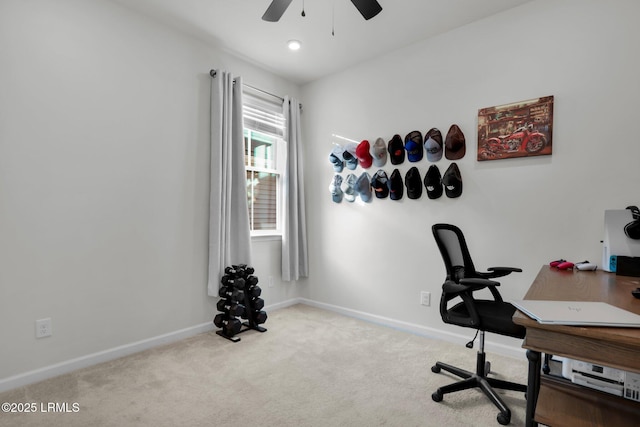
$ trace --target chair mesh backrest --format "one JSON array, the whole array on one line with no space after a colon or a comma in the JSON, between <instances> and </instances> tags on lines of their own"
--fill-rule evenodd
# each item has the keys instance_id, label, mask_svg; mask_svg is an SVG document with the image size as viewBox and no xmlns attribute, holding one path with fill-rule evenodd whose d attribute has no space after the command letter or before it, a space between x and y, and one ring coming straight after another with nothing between
<instances>
[{"instance_id":1,"label":"chair mesh backrest","mask_svg":"<svg viewBox=\"0 0 640 427\"><path fill-rule=\"evenodd\" d=\"M463 235L460 229L455 226L447 224L435 224L432 228L435 239L442 256L447 272L447 279L457 282L460 278L467 277L473 277L475 272L475 268L472 261Z\"/></svg>"}]
</instances>

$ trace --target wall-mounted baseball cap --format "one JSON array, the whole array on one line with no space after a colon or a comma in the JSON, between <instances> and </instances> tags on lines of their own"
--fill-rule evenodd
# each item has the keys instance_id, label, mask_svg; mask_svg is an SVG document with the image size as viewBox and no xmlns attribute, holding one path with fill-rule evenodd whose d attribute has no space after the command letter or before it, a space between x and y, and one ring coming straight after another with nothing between
<instances>
[{"instance_id":1,"label":"wall-mounted baseball cap","mask_svg":"<svg viewBox=\"0 0 640 427\"><path fill-rule=\"evenodd\" d=\"M443 188L441 180L441 175L439 170L436 165L431 165L425 175L424 181L424 185L428 195L429 199L437 199L442 196L443 192Z\"/></svg>"},{"instance_id":2,"label":"wall-mounted baseball cap","mask_svg":"<svg viewBox=\"0 0 640 427\"><path fill-rule=\"evenodd\" d=\"M433 162L437 162L442 158L443 150L443 141L441 132L436 128L431 128L425 135L424 148L426 152L426 156L428 161Z\"/></svg>"},{"instance_id":3,"label":"wall-mounted baseball cap","mask_svg":"<svg viewBox=\"0 0 640 427\"><path fill-rule=\"evenodd\" d=\"M465 156L466 151L466 147L465 138L463 133L457 124L452 124L447 134L445 141L445 157L450 160L456 160L460 159Z\"/></svg>"},{"instance_id":4,"label":"wall-mounted baseball cap","mask_svg":"<svg viewBox=\"0 0 640 427\"><path fill-rule=\"evenodd\" d=\"M387 146L385 142L382 138L377 138L370 151L373 158L373 165L379 168L385 165L387 161Z\"/></svg>"},{"instance_id":5,"label":"wall-mounted baseball cap","mask_svg":"<svg viewBox=\"0 0 640 427\"><path fill-rule=\"evenodd\" d=\"M391 163L395 165L403 163L405 158L405 152L404 145L402 139L399 134L395 134L388 144L388 150L389 156L391 160Z\"/></svg>"},{"instance_id":6,"label":"wall-mounted baseball cap","mask_svg":"<svg viewBox=\"0 0 640 427\"><path fill-rule=\"evenodd\" d=\"M332 200L336 203L340 203L343 197L343 193L341 189L341 185L343 180L341 175L334 175L331 182L329 186L329 190L332 196Z\"/></svg>"},{"instance_id":7,"label":"wall-mounted baseball cap","mask_svg":"<svg viewBox=\"0 0 640 427\"><path fill-rule=\"evenodd\" d=\"M368 140L364 140L356 146L356 155L358 159L359 163L361 167L366 169L370 167L372 163L373 159L372 155L370 153L370 144Z\"/></svg>"},{"instance_id":8,"label":"wall-mounted baseball cap","mask_svg":"<svg viewBox=\"0 0 640 427\"><path fill-rule=\"evenodd\" d=\"M389 188L390 199L394 200L398 200L402 199L404 192L404 188L402 176L398 169L394 169L392 173L390 178L387 183Z\"/></svg>"},{"instance_id":9,"label":"wall-mounted baseball cap","mask_svg":"<svg viewBox=\"0 0 640 427\"><path fill-rule=\"evenodd\" d=\"M356 156L356 152L357 144L355 143L347 143L345 147L343 154L343 158L345 162L348 169L353 170L358 166L358 160Z\"/></svg>"},{"instance_id":10,"label":"wall-mounted baseball cap","mask_svg":"<svg viewBox=\"0 0 640 427\"><path fill-rule=\"evenodd\" d=\"M456 163L451 163L451 164L444 174L442 178L442 183L444 187L447 197L451 198L455 198L459 197L462 193L462 180L461 176L460 171Z\"/></svg>"},{"instance_id":11,"label":"wall-mounted baseball cap","mask_svg":"<svg viewBox=\"0 0 640 427\"><path fill-rule=\"evenodd\" d=\"M371 180L371 188L375 191L376 197L380 199L388 197L389 193L388 183L388 179L387 175L385 171L380 169L374 175Z\"/></svg>"},{"instance_id":12,"label":"wall-mounted baseball cap","mask_svg":"<svg viewBox=\"0 0 640 427\"><path fill-rule=\"evenodd\" d=\"M419 199L422 194L422 180L418 168L414 166L409 169L405 176L405 185L407 189L407 196L411 199Z\"/></svg>"},{"instance_id":13,"label":"wall-mounted baseball cap","mask_svg":"<svg viewBox=\"0 0 640 427\"><path fill-rule=\"evenodd\" d=\"M358 178L355 185L356 192L360 195L361 200L364 202L370 202L372 197L371 184L371 177L365 170Z\"/></svg>"},{"instance_id":14,"label":"wall-mounted baseball cap","mask_svg":"<svg viewBox=\"0 0 640 427\"><path fill-rule=\"evenodd\" d=\"M346 176L341 185L341 188L344 194L344 199L349 202L355 201L356 195L355 185L357 178L355 174L351 173Z\"/></svg>"},{"instance_id":15,"label":"wall-mounted baseball cap","mask_svg":"<svg viewBox=\"0 0 640 427\"><path fill-rule=\"evenodd\" d=\"M404 146L407 154L407 158L409 162L415 162L420 161L423 157L423 140L422 135L420 131L413 131L405 136Z\"/></svg>"},{"instance_id":16,"label":"wall-mounted baseball cap","mask_svg":"<svg viewBox=\"0 0 640 427\"><path fill-rule=\"evenodd\" d=\"M343 172L344 162L343 155L344 149L341 145L336 145L331 151L329 155L329 160L332 164L335 172Z\"/></svg>"}]
</instances>

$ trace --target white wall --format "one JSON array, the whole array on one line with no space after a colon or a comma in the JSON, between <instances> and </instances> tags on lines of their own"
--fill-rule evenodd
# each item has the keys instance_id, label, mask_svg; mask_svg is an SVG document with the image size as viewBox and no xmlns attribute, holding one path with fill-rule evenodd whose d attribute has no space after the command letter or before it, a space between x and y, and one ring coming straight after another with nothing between
<instances>
[{"instance_id":1,"label":"white wall","mask_svg":"<svg viewBox=\"0 0 640 427\"><path fill-rule=\"evenodd\" d=\"M253 256L267 304L274 305L302 296L319 304L456 333L461 330L443 325L436 309L444 270L429 230L431 223L448 220L463 227L478 266L511 265L524 267L524 273L502 280L506 298L521 298L542 264L556 258L599 261L603 211L639 203L636 174L640 147L635 141L639 32L634 21L640 9L636 1L538 1L387 55L303 87L301 94L295 85L111 2L72 0L1 0L0 5L0 305L0 387L4 378L209 322L216 311L214 299L206 296L209 68L224 68L243 76L248 83L274 93L299 96L304 104L307 203L311 276L297 285L281 283L279 241L256 241ZM333 172L327 159L333 133L364 140L438 126L444 132L454 121L462 127L469 143L468 155L459 163L465 183L461 199L378 201L369 204L332 204L327 188ZM550 157L477 163L473 143L478 108L555 94L554 154ZM35 340L34 320L52 316L54 337ZM417 303L420 290L432 291L433 306L426 309ZM438 164L443 172L450 162L443 160ZM506 344L518 347L521 343L505 339ZM424 174L429 162L418 164ZM275 287L265 286L272 275Z\"/></svg>"},{"instance_id":2,"label":"white wall","mask_svg":"<svg viewBox=\"0 0 640 427\"><path fill-rule=\"evenodd\" d=\"M640 97L638 48L640 3L632 0L601 1L597 0L539 0L437 37L405 48L303 87L307 165L308 219L311 263L309 280L305 282L304 296L314 301L455 333L464 332L459 328L442 325L437 306L445 271L429 227L435 222L451 222L464 230L477 267L481 269L496 265L520 266L525 272L502 279L504 298L522 298L542 265L561 257L577 262L587 260L600 263L604 211L640 203L638 168L640 148L635 132ZM458 199L429 200L425 195L419 200L373 200L372 204L352 203L333 204L328 189L334 171L327 159L336 134L358 140L382 137L387 141L395 132L403 136L416 128L423 133L436 126L445 134L452 123L459 124L467 138L467 155L458 162L463 178L463 195ZM548 95L555 95L553 156L478 163L476 159L476 126L478 109ZM419 291L431 291L433 305L428 308L419 305ZM491 337L495 342L520 347L520 341ZM425 158L418 165L423 176L430 164ZM442 174L451 162L443 158L438 164ZM412 165L406 162L399 169L404 173ZM394 167L388 163L384 168L389 176Z\"/></svg>"},{"instance_id":3,"label":"white wall","mask_svg":"<svg viewBox=\"0 0 640 427\"><path fill-rule=\"evenodd\" d=\"M222 68L243 76L245 82L276 94L298 96L299 87L111 2L74 0L43 1L3 0L0 4L0 353L0 380L37 369L209 322L216 313L216 299L207 296L209 117L210 68ZM294 285L280 283L280 242L268 241L254 245L257 273L262 282L274 275L274 288L264 287L264 299L269 306L293 297ZM34 320L49 317L53 320L53 337L36 341Z\"/></svg>"}]
</instances>

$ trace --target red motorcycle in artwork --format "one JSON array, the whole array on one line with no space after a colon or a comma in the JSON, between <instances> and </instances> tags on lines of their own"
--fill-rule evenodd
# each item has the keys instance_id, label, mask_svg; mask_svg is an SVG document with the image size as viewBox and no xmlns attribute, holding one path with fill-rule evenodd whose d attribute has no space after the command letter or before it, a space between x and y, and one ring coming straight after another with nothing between
<instances>
[{"instance_id":1,"label":"red motorcycle in artwork","mask_svg":"<svg viewBox=\"0 0 640 427\"><path fill-rule=\"evenodd\" d=\"M533 125L529 124L520 127L510 134L496 137L492 137L482 142L479 148L479 158L487 160L505 157L514 157L530 155L538 153L544 149L547 145L547 141L546 136L542 133L533 129Z\"/></svg>"}]
</instances>

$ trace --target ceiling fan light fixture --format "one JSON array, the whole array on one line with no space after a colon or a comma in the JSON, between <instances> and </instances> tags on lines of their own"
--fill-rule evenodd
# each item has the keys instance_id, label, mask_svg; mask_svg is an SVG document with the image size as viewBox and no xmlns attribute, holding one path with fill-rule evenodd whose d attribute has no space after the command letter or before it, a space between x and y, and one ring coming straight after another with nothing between
<instances>
[{"instance_id":1,"label":"ceiling fan light fixture","mask_svg":"<svg viewBox=\"0 0 640 427\"><path fill-rule=\"evenodd\" d=\"M295 51L299 50L301 47L301 42L297 40L293 39L287 42L287 45L290 50Z\"/></svg>"}]
</instances>

